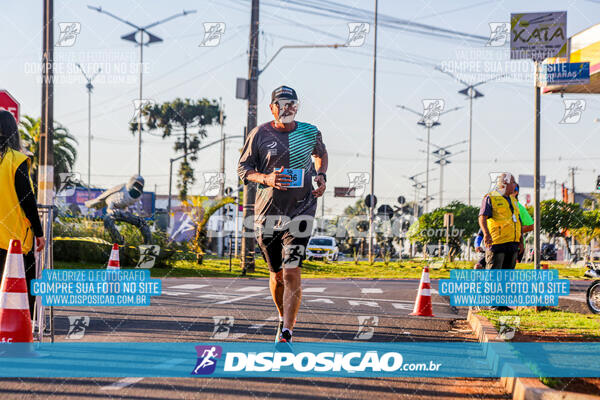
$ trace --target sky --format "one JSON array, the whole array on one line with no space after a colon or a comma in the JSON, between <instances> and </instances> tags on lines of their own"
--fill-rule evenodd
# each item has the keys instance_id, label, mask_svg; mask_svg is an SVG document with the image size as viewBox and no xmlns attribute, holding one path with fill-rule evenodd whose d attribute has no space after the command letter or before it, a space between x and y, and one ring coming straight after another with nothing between
<instances>
[{"instance_id":1,"label":"sky","mask_svg":"<svg viewBox=\"0 0 600 400\"><path fill-rule=\"evenodd\" d=\"M179 98L222 100L226 116L225 135L242 135L246 121L247 101L234 98L236 78L247 77L250 0L188 1L94 1L55 0L55 39L59 38L59 23L78 22L81 30L72 46L55 48L55 120L66 126L79 142L75 171L87 180L88 150L88 123L86 83L75 64L79 63L89 75L102 68L94 83L92 98L92 125L91 184L105 188L121 183L137 172L137 138L128 130L139 88L139 48L119 37L133 31L131 27L86 7L92 4L141 26L187 9L197 12L154 27L151 32L165 40L144 48L143 98L159 103ZM468 137L469 111L467 98L457 92L465 87L450 76L435 70L434 66L449 68L467 82L476 82L505 73L511 76L477 87L485 96L473 101L473 205L490 189L490 172L509 171L516 175L533 173L534 139L534 95L532 61L510 61L508 47L491 47L479 42L434 37L379 25L378 32L375 151L375 193L380 204L395 204L400 194L412 201L416 193L408 177L418 174L422 183L426 177L425 129L415 123L420 117L396 106L403 105L421 113L424 99L442 99L446 110L462 107L439 117L441 125L431 130L432 149L465 141ZM261 69L282 45L345 43L348 37L348 22L370 22L369 34L361 47L284 49L259 77L258 123L270 121L270 92L282 83L296 89L301 102L297 119L319 126L329 153L328 187L325 197L325 214L337 214L357 199L333 198L333 187L349 185L348 173L362 173L370 171L373 77L374 21L357 14L355 18L333 18L302 13L286 1L268 0L261 1L259 59ZM544 95L542 99L541 170L547 181L569 182L568 167L577 167L575 182L577 192L594 191L600 153L600 102L596 95ZM489 38L490 23L509 21L511 12L567 11L567 31L570 36L600 22L600 3L589 0L565 1L409 1L379 0L379 14ZM0 87L9 91L21 104L21 115L40 116L41 100L42 1L25 0L3 4L0 67ZM162 139L159 132L143 136L142 173L146 180L146 190L167 194L169 159L176 156L173 137ZM443 204L456 200L467 202L467 144L453 145L451 163L444 168ZM194 165L197 181L190 193L202 192L206 174L219 171L220 146L203 149ZM242 138L228 140L226 147L226 186L236 186L237 178L235 174ZM586 107L578 124L561 124L565 99L585 99ZM199 46L204 38L204 23L224 22L225 31L216 47ZM432 162L430 176L431 209L439 205L440 171ZM345 5L373 11L374 1L348 0ZM220 139L220 126L211 126L204 144ZM555 195L552 184L542 190L542 200Z\"/></svg>"}]
</instances>

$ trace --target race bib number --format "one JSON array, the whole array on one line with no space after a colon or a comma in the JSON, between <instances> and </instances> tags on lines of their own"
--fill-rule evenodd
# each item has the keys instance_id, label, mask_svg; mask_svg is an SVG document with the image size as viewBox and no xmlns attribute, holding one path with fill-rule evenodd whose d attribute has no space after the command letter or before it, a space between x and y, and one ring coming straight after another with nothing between
<instances>
[{"instance_id":1,"label":"race bib number","mask_svg":"<svg viewBox=\"0 0 600 400\"><path fill-rule=\"evenodd\" d=\"M299 188L303 187L304 169L293 169L287 168L289 169L283 169L283 170L282 174L289 175L291 180L290 184L287 188Z\"/></svg>"}]
</instances>

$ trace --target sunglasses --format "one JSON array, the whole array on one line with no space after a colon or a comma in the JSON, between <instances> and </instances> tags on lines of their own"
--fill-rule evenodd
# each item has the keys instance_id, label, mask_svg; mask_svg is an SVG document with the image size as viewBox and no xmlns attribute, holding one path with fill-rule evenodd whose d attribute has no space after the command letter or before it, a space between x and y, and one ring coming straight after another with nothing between
<instances>
[{"instance_id":1,"label":"sunglasses","mask_svg":"<svg viewBox=\"0 0 600 400\"><path fill-rule=\"evenodd\" d=\"M272 103L275 104L279 107L280 110L284 110L287 108L298 107L299 103L297 100L277 100Z\"/></svg>"}]
</instances>

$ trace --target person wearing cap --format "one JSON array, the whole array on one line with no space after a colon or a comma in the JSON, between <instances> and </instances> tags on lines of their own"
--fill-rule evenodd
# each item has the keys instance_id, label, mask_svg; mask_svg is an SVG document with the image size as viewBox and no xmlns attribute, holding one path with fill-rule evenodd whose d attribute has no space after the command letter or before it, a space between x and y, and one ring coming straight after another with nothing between
<instances>
[{"instance_id":1,"label":"person wearing cap","mask_svg":"<svg viewBox=\"0 0 600 400\"><path fill-rule=\"evenodd\" d=\"M326 187L326 175L328 164L328 155L319 130L314 125L294 120L299 106L297 92L288 86L280 86L272 92L270 108L274 119L255 128L247 136L238 164L238 174L245 184L253 182L258 185L254 208L254 229L258 244L270 271L270 291L279 314L279 322L276 341L291 342L293 329L301 300L301 267L304 260L316 210L316 198L322 196ZM316 185L313 189L313 178Z\"/></svg>"},{"instance_id":2,"label":"person wearing cap","mask_svg":"<svg viewBox=\"0 0 600 400\"><path fill-rule=\"evenodd\" d=\"M519 185L515 184L514 197L516 198L519 209L519 216L521 221L522 227L522 234L533 231L534 227L534 223L533 219L527 210L518 200L519 189ZM480 229L474 243L475 251L479 253L483 253L483 255L480 259L475 266L475 269L482 269L486 268L486 261L485 250L482 244L484 236L483 231ZM521 247L518 252L517 261L520 263L524 253L524 248Z\"/></svg>"},{"instance_id":3,"label":"person wearing cap","mask_svg":"<svg viewBox=\"0 0 600 400\"><path fill-rule=\"evenodd\" d=\"M16 122L12 114L4 110L0 110L0 187L2 191L0 198L0 277L4 272L4 267L10 240L17 239L21 242L21 246L24 257L25 275L28 288L32 279L36 279L36 267L34 250L41 251L45 244L43 236L43 232L38 213L35 195L33 191L29 173L31 160L19 150L21 150L20 140ZM35 298L28 289L30 314L33 318Z\"/></svg>"},{"instance_id":4,"label":"person wearing cap","mask_svg":"<svg viewBox=\"0 0 600 400\"><path fill-rule=\"evenodd\" d=\"M496 189L484 196L479 214L479 225L483 233L483 240L486 247L486 269L514 269L519 251L522 246L522 226L519 205L515 195L516 181L511 173L501 173L497 179Z\"/></svg>"}]
</instances>

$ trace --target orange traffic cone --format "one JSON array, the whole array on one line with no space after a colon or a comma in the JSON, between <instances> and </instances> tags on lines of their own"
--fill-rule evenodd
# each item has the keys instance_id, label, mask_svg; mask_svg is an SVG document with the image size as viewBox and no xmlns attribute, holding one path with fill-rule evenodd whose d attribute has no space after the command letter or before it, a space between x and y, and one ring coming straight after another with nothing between
<instances>
[{"instance_id":1,"label":"orange traffic cone","mask_svg":"<svg viewBox=\"0 0 600 400\"><path fill-rule=\"evenodd\" d=\"M32 323L30 315L28 299L28 290L25 275L24 262L21 248L21 244L19 240L11 240L9 244L2 281L0 285L0 343L33 343L32 327Z\"/></svg>"},{"instance_id":2,"label":"orange traffic cone","mask_svg":"<svg viewBox=\"0 0 600 400\"><path fill-rule=\"evenodd\" d=\"M413 312L408 315L421 316L435 316L432 311L431 292L430 280L429 275L429 270L428 266L425 266L421 278L417 295Z\"/></svg>"},{"instance_id":3,"label":"orange traffic cone","mask_svg":"<svg viewBox=\"0 0 600 400\"><path fill-rule=\"evenodd\" d=\"M113 245L107 267L107 270L112 271L116 270L120 270L119 251L119 245L115 243Z\"/></svg>"}]
</instances>

